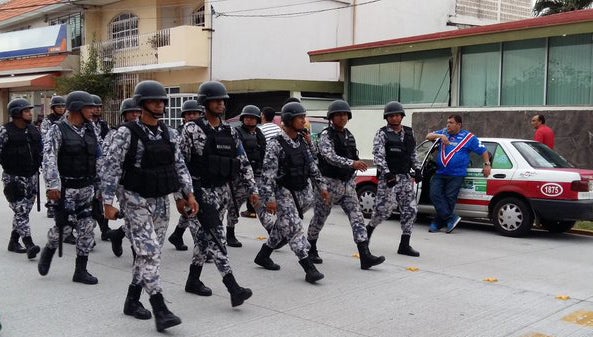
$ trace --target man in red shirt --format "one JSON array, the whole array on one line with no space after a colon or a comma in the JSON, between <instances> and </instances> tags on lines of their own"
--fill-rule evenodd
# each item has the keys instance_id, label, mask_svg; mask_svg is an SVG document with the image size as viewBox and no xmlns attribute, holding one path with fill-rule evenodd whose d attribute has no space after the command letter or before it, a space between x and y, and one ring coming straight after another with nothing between
<instances>
[{"instance_id":1,"label":"man in red shirt","mask_svg":"<svg viewBox=\"0 0 593 337\"><path fill-rule=\"evenodd\" d=\"M535 130L534 140L542 143L546 145L552 149L554 148L555 140L555 134L553 130L545 124L545 117L540 114L532 116L531 123Z\"/></svg>"}]
</instances>

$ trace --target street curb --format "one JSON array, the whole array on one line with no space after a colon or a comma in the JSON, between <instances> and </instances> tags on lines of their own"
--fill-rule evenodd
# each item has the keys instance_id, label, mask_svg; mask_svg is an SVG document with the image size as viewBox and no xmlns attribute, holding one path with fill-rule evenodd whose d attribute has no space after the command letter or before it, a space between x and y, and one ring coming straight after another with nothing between
<instances>
[{"instance_id":1,"label":"street curb","mask_svg":"<svg viewBox=\"0 0 593 337\"><path fill-rule=\"evenodd\" d=\"M575 234L591 236L593 236L593 231L589 230L579 229L572 229L567 233Z\"/></svg>"}]
</instances>

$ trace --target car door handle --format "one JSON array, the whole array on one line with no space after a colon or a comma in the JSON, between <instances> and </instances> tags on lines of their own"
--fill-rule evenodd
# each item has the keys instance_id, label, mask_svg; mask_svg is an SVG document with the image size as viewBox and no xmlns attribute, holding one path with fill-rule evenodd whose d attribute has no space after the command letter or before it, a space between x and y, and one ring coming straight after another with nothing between
<instances>
[{"instance_id":1,"label":"car door handle","mask_svg":"<svg viewBox=\"0 0 593 337\"><path fill-rule=\"evenodd\" d=\"M495 178L505 178L506 176L506 174L496 174L492 176Z\"/></svg>"}]
</instances>

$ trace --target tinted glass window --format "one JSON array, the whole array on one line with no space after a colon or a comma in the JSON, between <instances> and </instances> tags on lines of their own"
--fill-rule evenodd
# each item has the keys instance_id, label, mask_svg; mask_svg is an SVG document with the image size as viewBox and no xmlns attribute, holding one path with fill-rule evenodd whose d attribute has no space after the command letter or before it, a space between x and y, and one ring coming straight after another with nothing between
<instances>
[{"instance_id":1,"label":"tinted glass window","mask_svg":"<svg viewBox=\"0 0 593 337\"><path fill-rule=\"evenodd\" d=\"M575 167L560 155L542 143L536 142L513 142L512 144L533 168L570 168Z\"/></svg>"}]
</instances>

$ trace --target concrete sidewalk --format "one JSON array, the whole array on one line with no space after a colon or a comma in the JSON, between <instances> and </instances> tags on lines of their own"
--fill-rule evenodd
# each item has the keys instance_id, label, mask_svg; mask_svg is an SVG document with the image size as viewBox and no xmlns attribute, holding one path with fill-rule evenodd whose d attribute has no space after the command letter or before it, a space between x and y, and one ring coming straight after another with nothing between
<instances>
[{"instance_id":1,"label":"concrete sidewalk","mask_svg":"<svg viewBox=\"0 0 593 337\"><path fill-rule=\"evenodd\" d=\"M229 296L214 265L206 264L202 276L204 283L213 289L213 297L201 297L183 292L192 251L178 252L166 241L161 270L165 297L170 310L182 318L183 324L165 331L170 336L488 336L593 336L593 326L568 322L572 313L587 320L587 312L593 312L593 271L591 255L593 238L570 234L554 235L544 232L535 232L528 238L516 239L499 236L489 227L462 223L452 234L428 233L426 224L417 225L412 240L413 247L421 252L419 259L395 254L401 231L397 221L387 221L375 230L371 246L373 254L386 256L387 262L368 271L361 271L347 218L340 209L335 207L317 243L324 263L317 268L326 275L317 285L308 284L294 254L286 247L274 253L272 258L283 267L280 271L263 270L252 262L263 242L257 238L266 234L256 220L241 218L236 232L244 247L229 249L233 270L239 284L252 289L254 295L241 306L231 309ZM158 336L153 320L141 321L124 315L122 309L131 275L131 251L124 242L124 255L119 259L112 254L109 242L99 242L89 259L89 271L100 280L98 285L90 286L71 282L76 254L73 246L65 245L63 258L55 257L49 274L44 278L37 273L37 259L28 262L25 255L6 252L10 229L11 212L3 199L0 203L0 215L6 221L0 230L0 308L1 336ZM46 241L46 232L52 222L41 213L32 212L33 240L42 247ZM171 233L178 217L174 213L169 229ZM150 308L147 296L143 294L142 303ZM558 300L557 295L569 295L569 300ZM189 244L191 237L187 231L183 239ZM307 224L311 216L310 212L304 216ZM486 278L495 278L498 282L486 282ZM120 224L111 222L112 229Z\"/></svg>"}]
</instances>

